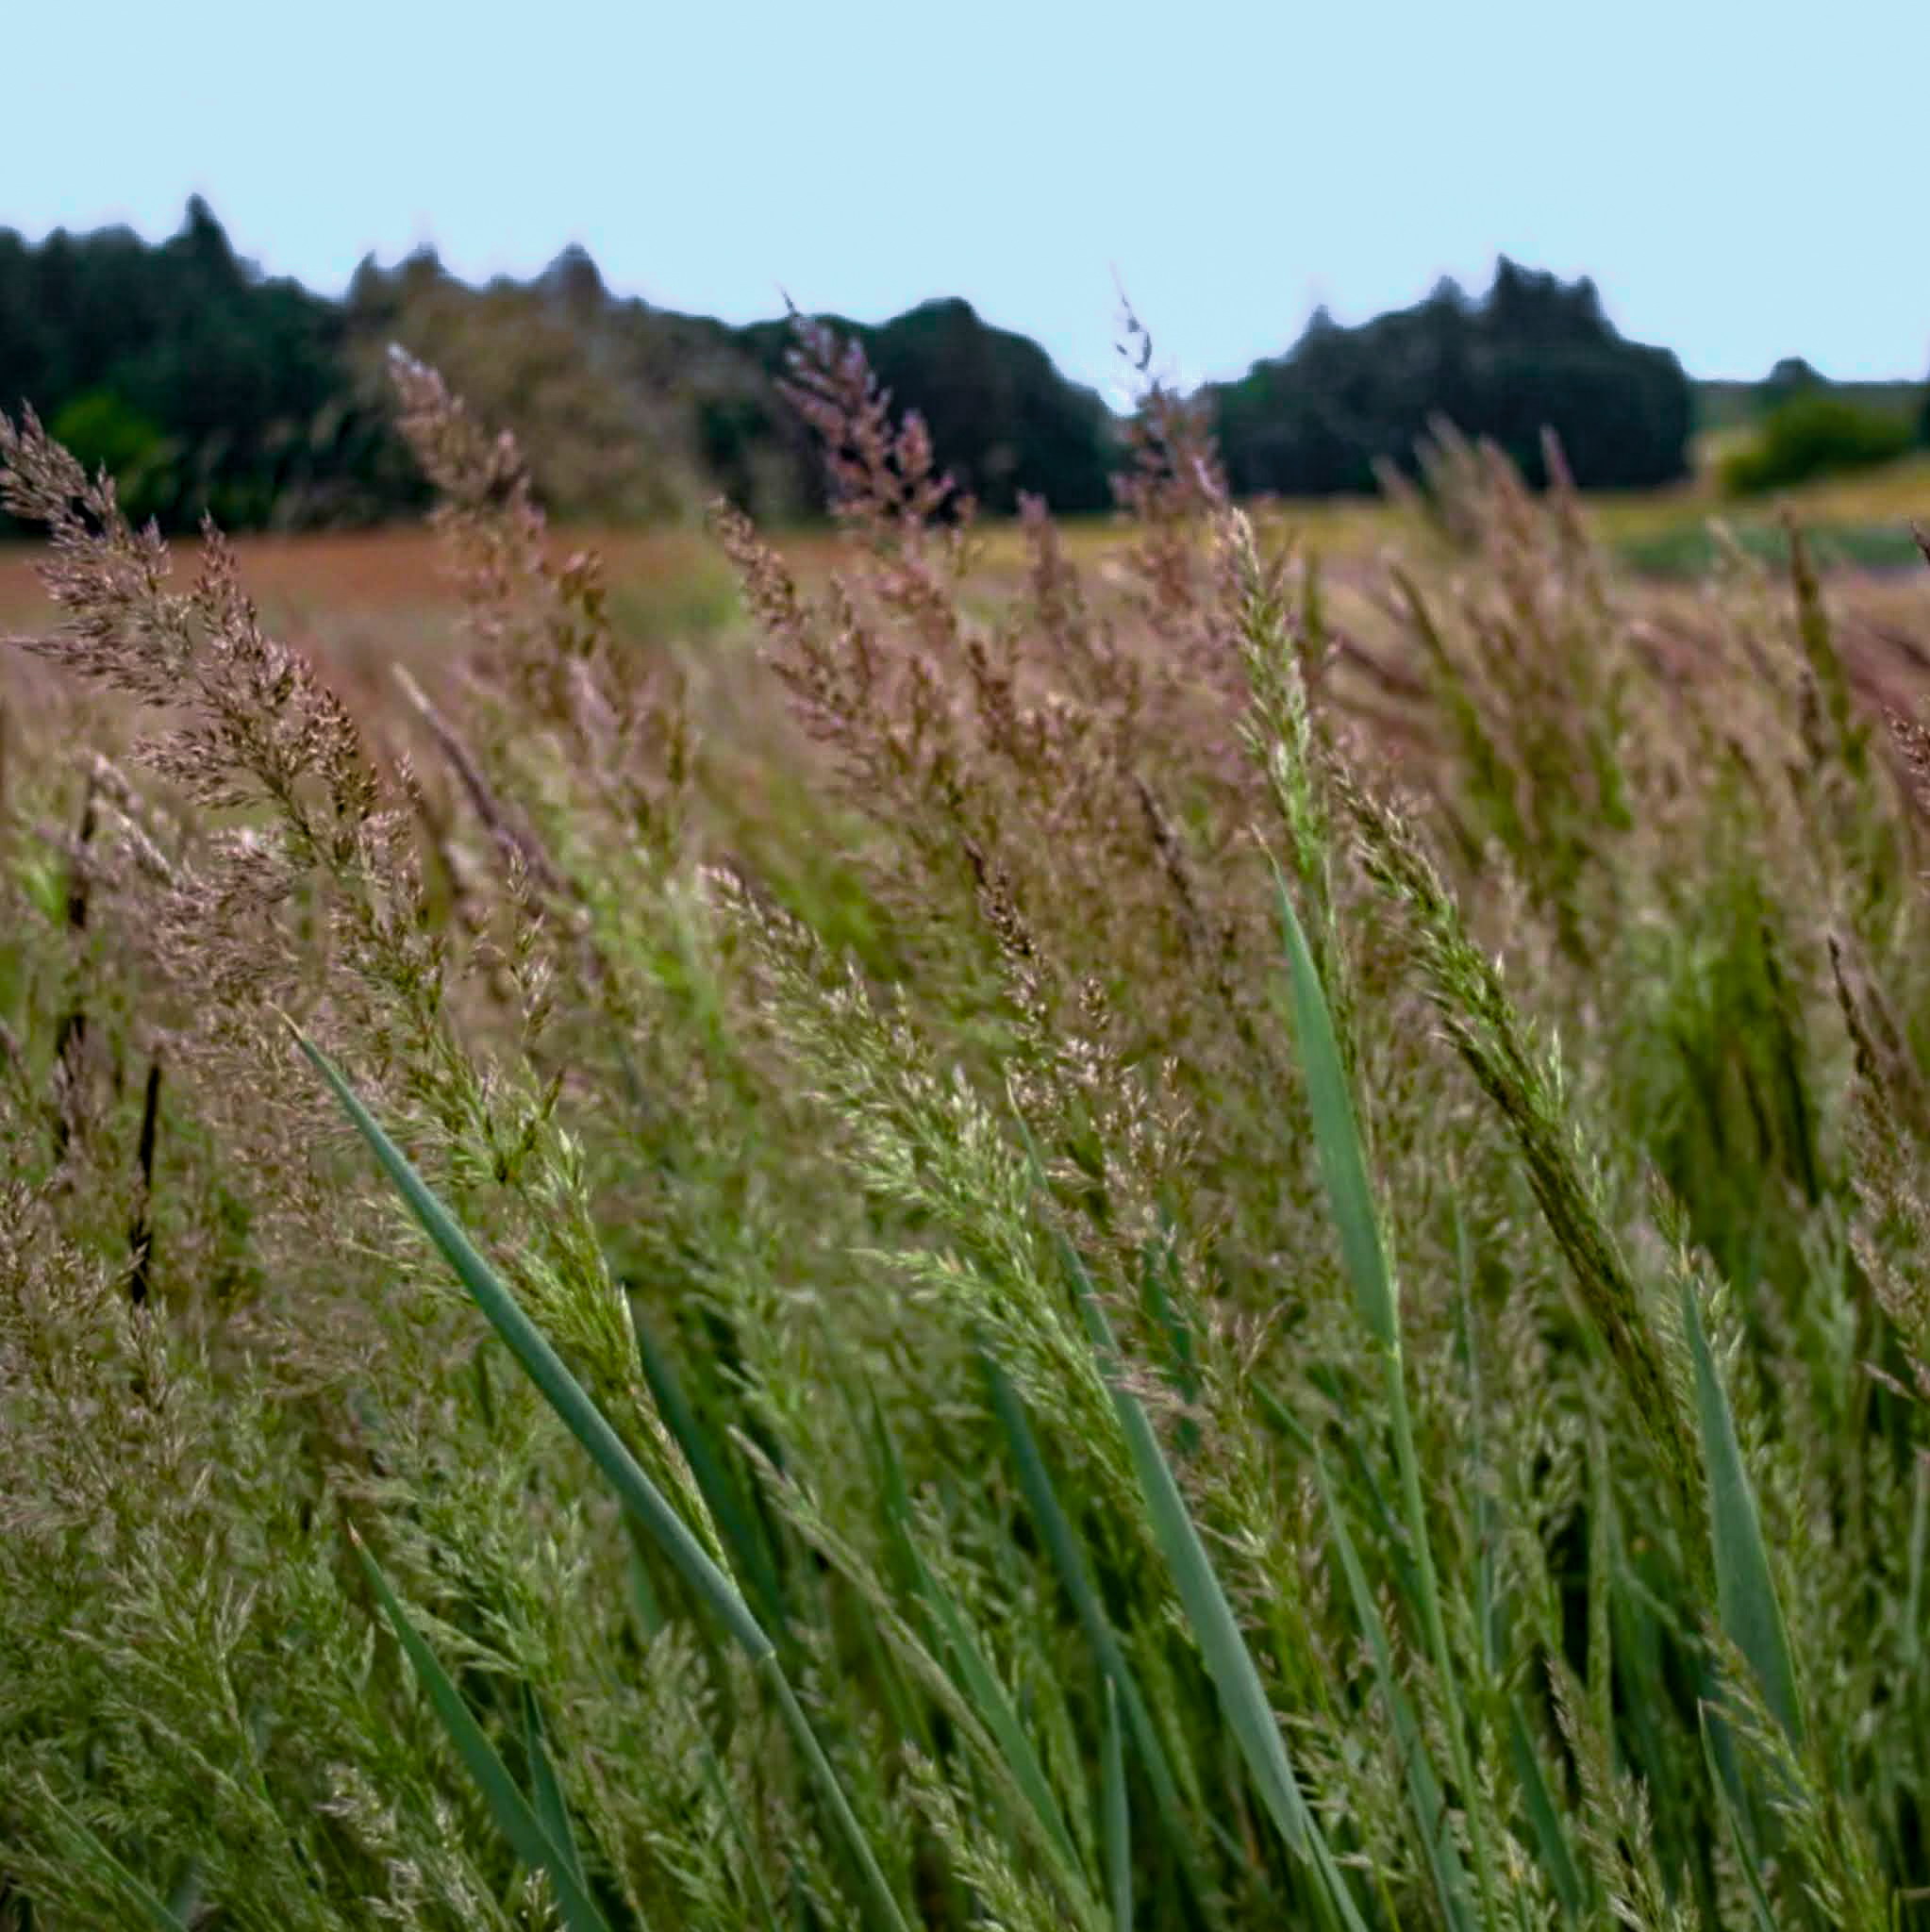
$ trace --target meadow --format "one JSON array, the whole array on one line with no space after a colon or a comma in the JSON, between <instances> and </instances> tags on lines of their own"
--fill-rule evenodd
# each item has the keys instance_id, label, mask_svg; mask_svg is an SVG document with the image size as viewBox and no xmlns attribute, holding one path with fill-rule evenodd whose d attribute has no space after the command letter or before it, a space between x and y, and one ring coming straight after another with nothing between
<instances>
[{"instance_id":1,"label":"meadow","mask_svg":"<svg viewBox=\"0 0 1930 1932\"><path fill-rule=\"evenodd\" d=\"M839 491L839 531L778 541L722 509L707 529L588 541L543 525L519 457L416 364L395 368L406 429L442 502L433 533L161 546L30 424L0 428L0 504L51 540L0 559L0 1928L1882 1928L1930 1924L1930 1671L1923 1641L1930 1507L1930 558L1877 573L1930 502L1922 467L1805 492L1795 519L1705 534L1706 500L1533 498L1491 452L1442 441L1420 493L1376 508L1234 507L1197 419L1156 387L1135 421L1119 524L978 528L953 515L930 444L823 332L803 333L795 364Z\"/></svg>"}]
</instances>

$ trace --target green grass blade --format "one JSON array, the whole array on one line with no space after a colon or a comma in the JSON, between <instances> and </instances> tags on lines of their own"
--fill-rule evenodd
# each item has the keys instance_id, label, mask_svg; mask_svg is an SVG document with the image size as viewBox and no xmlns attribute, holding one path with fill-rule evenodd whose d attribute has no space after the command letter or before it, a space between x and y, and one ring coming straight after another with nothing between
<instances>
[{"instance_id":1,"label":"green grass blade","mask_svg":"<svg viewBox=\"0 0 1930 1932\"><path fill-rule=\"evenodd\" d=\"M868 1434L877 1472L877 1509L889 1552L886 1589L923 1599L918 1579L919 1564L910 1537L911 1507L908 1489L875 1391L870 1391L869 1412L860 1405L845 1374L833 1375L857 1434ZM895 1637L860 1593L856 1621L900 1736L932 1756L938 1749L927 1706L913 1684ZM942 1647L927 1624L923 1636L926 1648L942 1670Z\"/></svg>"},{"instance_id":2,"label":"green grass blade","mask_svg":"<svg viewBox=\"0 0 1930 1932\"><path fill-rule=\"evenodd\" d=\"M42 1795L59 1820L63 1829L86 1848L87 1856L103 1868L152 1932L191 1932L185 1921L148 1885L124 1864L81 1818L47 1790Z\"/></svg>"},{"instance_id":3,"label":"green grass blade","mask_svg":"<svg viewBox=\"0 0 1930 1932\"><path fill-rule=\"evenodd\" d=\"M1326 1509L1330 1534L1355 1606L1356 1619L1368 1641L1382 1698L1390 1718L1413 1810L1445 1922L1458 1932L1478 1932L1463 1870L1449 1831L1447 1800L1428 1752L1416 1713L1395 1674L1390 1643L1353 1537L1323 1460L1316 1453L1315 1479Z\"/></svg>"},{"instance_id":4,"label":"green grass blade","mask_svg":"<svg viewBox=\"0 0 1930 1932\"><path fill-rule=\"evenodd\" d=\"M1612 1628L1614 1504L1610 1479L1611 1461L1606 1431L1597 1418L1590 1418L1589 1541L1587 1598L1587 1636L1585 1689L1590 1719L1599 1736L1607 1740L1615 1737Z\"/></svg>"},{"instance_id":5,"label":"green grass blade","mask_svg":"<svg viewBox=\"0 0 1930 1932\"><path fill-rule=\"evenodd\" d=\"M647 1386L665 1424L689 1463L693 1477L737 1570L773 1624L781 1624L785 1615L782 1590L768 1550L754 1527L741 1493L709 1431L703 1426L669 1358L651 1333L632 1297L632 1324Z\"/></svg>"},{"instance_id":6,"label":"green grass blade","mask_svg":"<svg viewBox=\"0 0 1930 1932\"><path fill-rule=\"evenodd\" d=\"M1143 1309L1172 1352L1166 1373L1184 1404L1190 1407L1197 1402L1199 1388L1193 1336L1161 1279L1162 1254L1159 1245L1150 1241L1143 1245L1141 1257L1141 1293ZM1174 1435L1182 1457L1190 1457L1197 1449L1201 1434L1199 1423L1190 1414L1181 1419Z\"/></svg>"},{"instance_id":7,"label":"green grass blade","mask_svg":"<svg viewBox=\"0 0 1930 1932\"><path fill-rule=\"evenodd\" d=\"M300 1047L322 1074L424 1230L545 1398L696 1594L755 1658L769 1651L772 1643L736 1589L645 1472L546 1339L326 1057L297 1033Z\"/></svg>"},{"instance_id":8,"label":"green grass blade","mask_svg":"<svg viewBox=\"0 0 1930 1932\"><path fill-rule=\"evenodd\" d=\"M875 1923L894 1932L911 1932L843 1789L790 1681L773 1652L766 1655L758 1665L759 1674L769 1686L815 1785L830 1811L844 1847L853 1860L865 1899L867 1911Z\"/></svg>"},{"instance_id":9,"label":"green grass blade","mask_svg":"<svg viewBox=\"0 0 1930 1932\"><path fill-rule=\"evenodd\" d=\"M920 1579L920 1561L912 1538L913 1512L908 1485L876 1391L871 1391L868 1413L861 1414L857 1404L847 1389L846 1398L856 1427L868 1430L878 1476L878 1511L895 1568L895 1581L900 1588L923 1594Z\"/></svg>"},{"instance_id":10,"label":"green grass blade","mask_svg":"<svg viewBox=\"0 0 1930 1932\"><path fill-rule=\"evenodd\" d=\"M1161 1808L1178 1837L1185 1838L1179 1789L1106 1613L1073 1528L1060 1503L1016 1391L990 1355L981 1351L980 1359L994 1410L1011 1445L1022 1489L1106 1680L1116 1685L1138 1750Z\"/></svg>"},{"instance_id":11,"label":"green grass blade","mask_svg":"<svg viewBox=\"0 0 1930 1932\"><path fill-rule=\"evenodd\" d=\"M1509 1755L1543 1868L1570 1923L1579 1923L1584 1917L1587 1902L1583 1882L1536 1751L1518 1698L1509 1698L1506 1708Z\"/></svg>"},{"instance_id":12,"label":"green grass blade","mask_svg":"<svg viewBox=\"0 0 1930 1932\"><path fill-rule=\"evenodd\" d=\"M912 1533L914 1519L908 1486L882 1408L873 1391L870 1407L870 1429L881 1474L881 1516L906 1590L922 1601L929 1616L933 1656L941 1663L946 1653L953 1658L950 1674L990 1745L994 1771L1011 1786L1030 1821L1029 1831L1052 1866L1062 1890L1095 1923L1097 1915L1088 1878L1050 1782L1008 1693L987 1658L966 1611L920 1550Z\"/></svg>"},{"instance_id":13,"label":"green grass blade","mask_svg":"<svg viewBox=\"0 0 1930 1932\"><path fill-rule=\"evenodd\" d=\"M354 1545L366 1574L426 1695L502 1833L524 1866L545 1873L569 1932L611 1932L607 1922L589 1895L577 1870L574 1847L566 1854L531 1807L431 1649L414 1626L371 1553L352 1531Z\"/></svg>"},{"instance_id":14,"label":"green grass blade","mask_svg":"<svg viewBox=\"0 0 1930 1932\"><path fill-rule=\"evenodd\" d=\"M1124 1772L1123 1740L1117 1687L1109 1677L1105 1682L1106 1714L1101 1763L1102 1790L1102 1840L1105 1851L1107 1891L1115 1932L1133 1932L1133 1895L1129 1804Z\"/></svg>"},{"instance_id":15,"label":"green grass blade","mask_svg":"<svg viewBox=\"0 0 1930 1932\"><path fill-rule=\"evenodd\" d=\"M1454 1163L1449 1160L1448 1186L1459 1295L1457 1305L1459 1334L1466 1363L1470 1416L1470 1446L1476 1488L1475 1506L1476 1544L1474 1607L1483 1673L1491 1680L1496 1673L1498 1648L1495 1589L1499 1514L1491 1484L1487 1445L1487 1415L1478 1333L1474 1308L1474 1263L1471 1239Z\"/></svg>"},{"instance_id":16,"label":"green grass blade","mask_svg":"<svg viewBox=\"0 0 1930 1932\"><path fill-rule=\"evenodd\" d=\"M1396 1291L1385 1253L1352 1094L1327 1005L1308 942L1283 876L1275 864L1274 876L1286 948L1297 1047L1320 1159L1342 1255L1362 1317L1377 1341L1389 1351L1398 1347L1399 1323Z\"/></svg>"},{"instance_id":17,"label":"green grass blade","mask_svg":"<svg viewBox=\"0 0 1930 1932\"><path fill-rule=\"evenodd\" d=\"M1364 1924L1323 1836L1306 1805L1255 1663L1145 1410L1122 1379L1117 1344L1082 1260L1061 1238L1060 1253L1076 1285L1090 1339L1107 1374L1112 1399L1158 1545L1162 1550L1224 1713L1267 1811L1289 1847L1315 1868L1325 1902L1351 1932L1364 1932Z\"/></svg>"},{"instance_id":18,"label":"green grass blade","mask_svg":"<svg viewBox=\"0 0 1930 1932\"><path fill-rule=\"evenodd\" d=\"M1205 1908L1211 1894L1200 1867L1177 1780L1144 1698L1101 1600L1083 1550L1051 1478L1019 1395L998 1363L981 1346L978 1357L991 1406L1010 1446L1021 1490L1106 1685L1112 1687L1128 1735L1151 1788L1162 1829L1195 1900Z\"/></svg>"},{"instance_id":19,"label":"green grass blade","mask_svg":"<svg viewBox=\"0 0 1930 1932\"><path fill-rule=\"evenodd\" d=\"M532 1688L525 1679L522 1687L525 1751L528 1760L531 1788L537 1817L580 1886L584 1876L565 1800L548 1749L541 1709Z\"/></svg>"},{"instance_id":20,"label":"green grass blade","mask_svg":"<svg viewBox=\"0 0 1930 1932\"><path fill-rule=\"evenodd\" d=\"M892 1932L907 1932L906 1922L841 1787L780 1663L774 1645L738 1591L646 1474L575 1377L326 1057L297 1032L297 1042L328 1085L425 1231L540 1391L609 1481L625 1508L640 1522L689 1586L743 1647L775 1697L781 1714L848 1852L871 1917Z\"/></svg>"},{"instance_id":21,"label":"green grass blade","mask_svg":"<svg viewBox=\"0 0 1930 1932\"><path fill-rule=\"evenodd\" d=\"M199 1859L191 1857L179 1878L171 1889L166 1901L168 1909L178 1918L191 1921L200 1909L202 1875Z\"/></svg>"},{"instance_id":22,"label":"green grass blade","mask_svg":"<svg viewBox=\"0 0 1930 1932\"><path fill-rule=\"evenodd\" d=\"M968 1699L1000 1750L1007 1770L1034 1814L1046 1841L1060 1865L1059 1881L1075 1899L1084 1900L1089 1890L1078 1855L1045 1773L1005 1689L981 1652L960 1607L914 1545L908 1547L920 1591L954 1658Z\"/></svg>"},{"instance_id":23,"label":"green grass blade","mask_svg":"<svg viewBox=\"0 0 1930 1932\"><path fill-rule=\"evenodd\" d=\"M1762 1883L1757 1861L1729 1778L1725 1777L1719 1760L1705 1706L1697 1706L1702 1746L1711 1789L1715 1791L1729 1836L1737 1868L1743 1874L1757 1932L1776 1932L1776 1921Z\"/></svg>"},{"instance_id":24,"label":"green grass blade","mask_svg":"<svg viewBox=\"0 0 1930 1932\"><path fill-rule=\"evenodd\" d=\"M1741 1454L1729 1400L1713 1358L1693 1284L1685 1280L1682 1290L1684 1322L1691 1351L1707 1483L1710 1537L1722 1627L1755 1671L1766 1704L1799 1750L1804 1742L1804 1725L1786 1625L1773 1583L1755 1501Z\"/></svg>"},{"instance_id":25,"label":"green grass blade","mask_svg":"<svg viewBox=\"0 0 1930 1932\"><path fill-rule=\"evenodd\" d=\"M1912 1517L1907 1549L1906 1591L1904 1623L1904 1660L1905 1669L1914 1674L1920 1661L1922 1650L1922 1626L1926 1543L1930 1543L1930 1461L1920 1457L1914 1464Z\"/></svg>"},{"instance_id":26,"label":"green grass blade","mask_svg":"<svg viewBox=\"0 0 1930 1932\"><path fill-rule=\"evenodd\" d=\"M1473 1860L1483 1919L1497 1920L1498 1903L1458 1687L1434 1560L1404 1370L1397 1290L1385 1249L1352 1091L1315 961L1283 874L1275 864L1274 878L1289 969L1296 1040L1316 1145L1342 1252L1363 1319L1380 1347L1401 1491L1419 1594L1418 1609L1439 1683Z\"/></svg>"},{"instance_id":27,"label":"green grass blade","mask_svg":"<svg viewBox=\"0 0 1930 1932\"><path fill-rule=\"evenodd\" d=\"M1640 1778L1648 1790L1657 1856L1685 1872L1703 1924L1713 1925L1720 1921L1699 1772L1678 1745L1669 1718L1680 1691L1671 1680L1666 1649L1689 1642L1689 1632L1655 1603L1639 1574L1639 1559L1631 1555L1618 1530L1613 1579L1612 1625L1616 1673L1620 1686L1619 1736L1629 1773ZM1733 1741L1725 1726L1712 1731L1721 1752L1728 1753L1733 1774ZM1705 1661L1690 1666L1699 1691L1714 1694L1715 1684L1702 1682Z\"/></svg>"},{"instance_id":28,"label":"green grass blade","mask_svg":"<svg viewBox=\"0 0 1930 1932\"><path fill-rule=\"evenodd\" d=\"M777 1932L779 1923L764 1869L764 1862L753 1839L748 1807L729 1787L724 1767L714 1741L707 1728L702 1737L702 1754L706 1775L722 1811L729 1819L732 1831L742 1855L741 1872L757 1910L757 1923L768 1932Z\"/></svg>"}]
</instances>

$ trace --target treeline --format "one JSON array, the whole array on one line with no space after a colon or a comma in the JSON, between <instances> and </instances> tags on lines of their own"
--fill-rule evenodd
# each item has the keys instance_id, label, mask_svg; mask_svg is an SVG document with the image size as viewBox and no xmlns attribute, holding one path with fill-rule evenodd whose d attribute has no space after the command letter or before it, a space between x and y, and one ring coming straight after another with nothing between
<instances>
[{"instance_id":1,"label":"treeline","mask_svg":"<svg viewBox=\"0 0 1930 1932\"><path fill-rule=\"evenodd\" d=\"M685 516L720 492L772 522L823 511L823 469L781 387L789 328L780 321L740 328L611 295L587 255L572 248L533 281L465 285L426 251L388 269L365 262L342 300L329 300L241 261L207 204L195 199L178 234L156 245L123 228L28 242L0 230L0 408L29 401L77 455L111 468L132 510L181 528L209 512L230 528L370 523L418 512L426 492L391 426L383 359L392 341L434 362L486 418L516 429L548 506L564 517L649 521ZM1499 442L1533 478L1540 473L1543 426L1555 428L1584 488L1644 488L1686 473L1698 397L1673 355L1622 339L1588 281L1569 284L1505 261L1479 300L1446 283L1423 303L1350 329L1318 315L1290 352L1206 393L1233 487L1243 495L1373 491L1385 464L1413 470L1416 442L1438 418ZM1036 342L986 325L964 301L933 301L878 326L844 322L901 406L923 412L942 461L989 512L1008 512L1030 491L1070 515L1107 508L1120 426L1098 394L1065 380Z\"/></svg>"},{"instance_id":2,"label":"treeline","mask_svg":"<svg viewBox=\"0 0 1930 1932\"><path fill-rule=\"evenodd\" d=\"M485 419L515 428L547 504L562 516L649 521L689 515L720 492L773 522L811 516L824 509L822 463L781 389L789 328L779 322L741 329L610 295L587 255L570 249L535 280L467 286L424 251L388 270L366 261L340 302L262 275L237 257L212 211L197 197L177 235L153 245L125 228L50 236L36 245L0 230L0 408L31 404L58 437L91 465L107 464L133 514L181 529L208 514L233 529L369 524L419 511L427 491L391 424L384 362L392 342L433 361ZM961 300L930 303L878 327L844 323L904 406L923 410L945 463L990 512L1014 511L1021 491L1039 492L1073 515L1107 507L1117 429L1101 397L1064 380L1035 342L988 325Z\"/></svg>"},{"instance_id":3,"label":"treeline","mask_svg":"<svg viewBox=\"0 0 1930 1932\"><path fill-rule=\"evenodd\" d=\"M1588 488L1635 489L1671 482L1687 474L1695 407L1690 383L1672 353L1625 341L1608 323L1590 280L1568 284L1502 259L1487 298L1476 303L1449 280L1423 303L1349 329L1320 312L1287 357L1256 364L1245 378L1214 391L1223 457L1236 492L1305 496L1370 491L1383 464L1410 469L1417 444L1437 418L1498 443L1531 480L1543 481L1543 428L1554 429L1576 480Z\"/></svg>"},{"instance_id":4,"label":"treeline","mask_svg":"<svg viewBox=\"0 0 1930 1932\"><path fill-rule=\"evenodd\" d=\"M395 341L435 365L484 417L515 427L545 498L563 514L652 518L678 514L720 494L774 523L818 514L825 508L823 463L798 413L782 391L792 331L783 320L739 328L611 295L587 254L572 248L530 283L500 279L476 290L453 277L426 252L388 270L365 263L346 297L349 352L358 385L375 380L387 344ZM1065 380L1036 342L989 325L963 300L929 302L879 326L826 318L856 341L901 406L923 413L943 463L989 512L1015 512L1021 491L1040 494L1070 515L1107 508L1118 427L1100 395Z\"/></svg>"},{"instance_id":5,"label":"treeline","mask_svg":"<svg viewBox=\"0 0 1930 1932\"><path fill-rule=\"evenodd\" d=\"M176 526L210 513L230 528L366 522L410 510L424 500L423 484L391 427L385 400L353 376L345 309L286 280L266 278L238 258L210 209L196 197L178 234L157 246L120 227L75 237L58 229L36 246L0 230L0 408L31 403L57 435L88 462L110 467L133 513Z\"/></svg>"}]
</instances>

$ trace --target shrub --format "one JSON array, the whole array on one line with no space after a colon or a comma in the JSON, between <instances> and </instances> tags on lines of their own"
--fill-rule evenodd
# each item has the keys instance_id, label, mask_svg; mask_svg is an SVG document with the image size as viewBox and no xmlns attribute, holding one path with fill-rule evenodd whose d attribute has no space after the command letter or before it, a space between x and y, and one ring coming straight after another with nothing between
<instances>
[{"instance_id":1,"label":"shrub","mask_svg":"<svg viewBox=\"0 0 1930 1932\"><path fill-rule=\"evenodd\" d=\"M97 388L72 398L55 416L49 432L91 471L104 467L113 475L125 508L137 521L162 508L169 493L167 440L158 425L110 390Z\"/></svg>"},{"instance_id":2,"label":"shrub","mask_svg":"<svg viewBox=\"0 0 1930 1932\"><path fill-rule=\"evenodd\" d=\"M1768 414L1753 440L1725 458L1720 475L1726 493L1741 496L1791 487L1829 475L1862 472L1890 463L1908 452L1914 438L1907 419L1872 409L1819 390L1798 390Z\"/></svg>"}]
</instances>

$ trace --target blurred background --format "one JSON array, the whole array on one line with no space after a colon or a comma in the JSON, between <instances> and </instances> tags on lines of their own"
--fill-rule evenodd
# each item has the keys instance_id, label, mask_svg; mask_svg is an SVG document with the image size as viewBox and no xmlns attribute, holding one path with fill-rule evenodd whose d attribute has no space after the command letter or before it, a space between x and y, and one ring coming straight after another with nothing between
<instances>
[{"instance_id":1,"label":"blurred background","mask_svg":"<svg viewBox=\"0 0 1930 1932\"><path fill-rule=\"evenodd\" d=\"M359 527L418 516L425 491L391 428L383 354L396 342L435 362L479 411L523 438L547 508L564 519L626 525L687 525L717 494L770 522L810 520L824 508L817 460L783 396L784 302L846 319L899 403L926 416L941 458L993 515L1035 492L1071 518L1106 510L1132 371L1113 355L1123 289L1153 332L1152 374L1206 404L1234 488L1249 497L1371 496L1437 416L1497 441L1536 479L1547 425L1587 491L1760 494L1829 474L1909 464L1930 439L1930 257L1907 241L1930 10L1855 0L1800 35L1743 7L1622 6L1601 25L1493 0L1441 17L1432 8L975 7L967 14L555 5L512 34L445 8L349 5L283 23L220 3L178 32L117 1L103 17L42 9L8 25L17 74L0 231L0 408L29 403L75 452L112 470L131 508L174 529Z\"/></svg>"}]
</instances>

